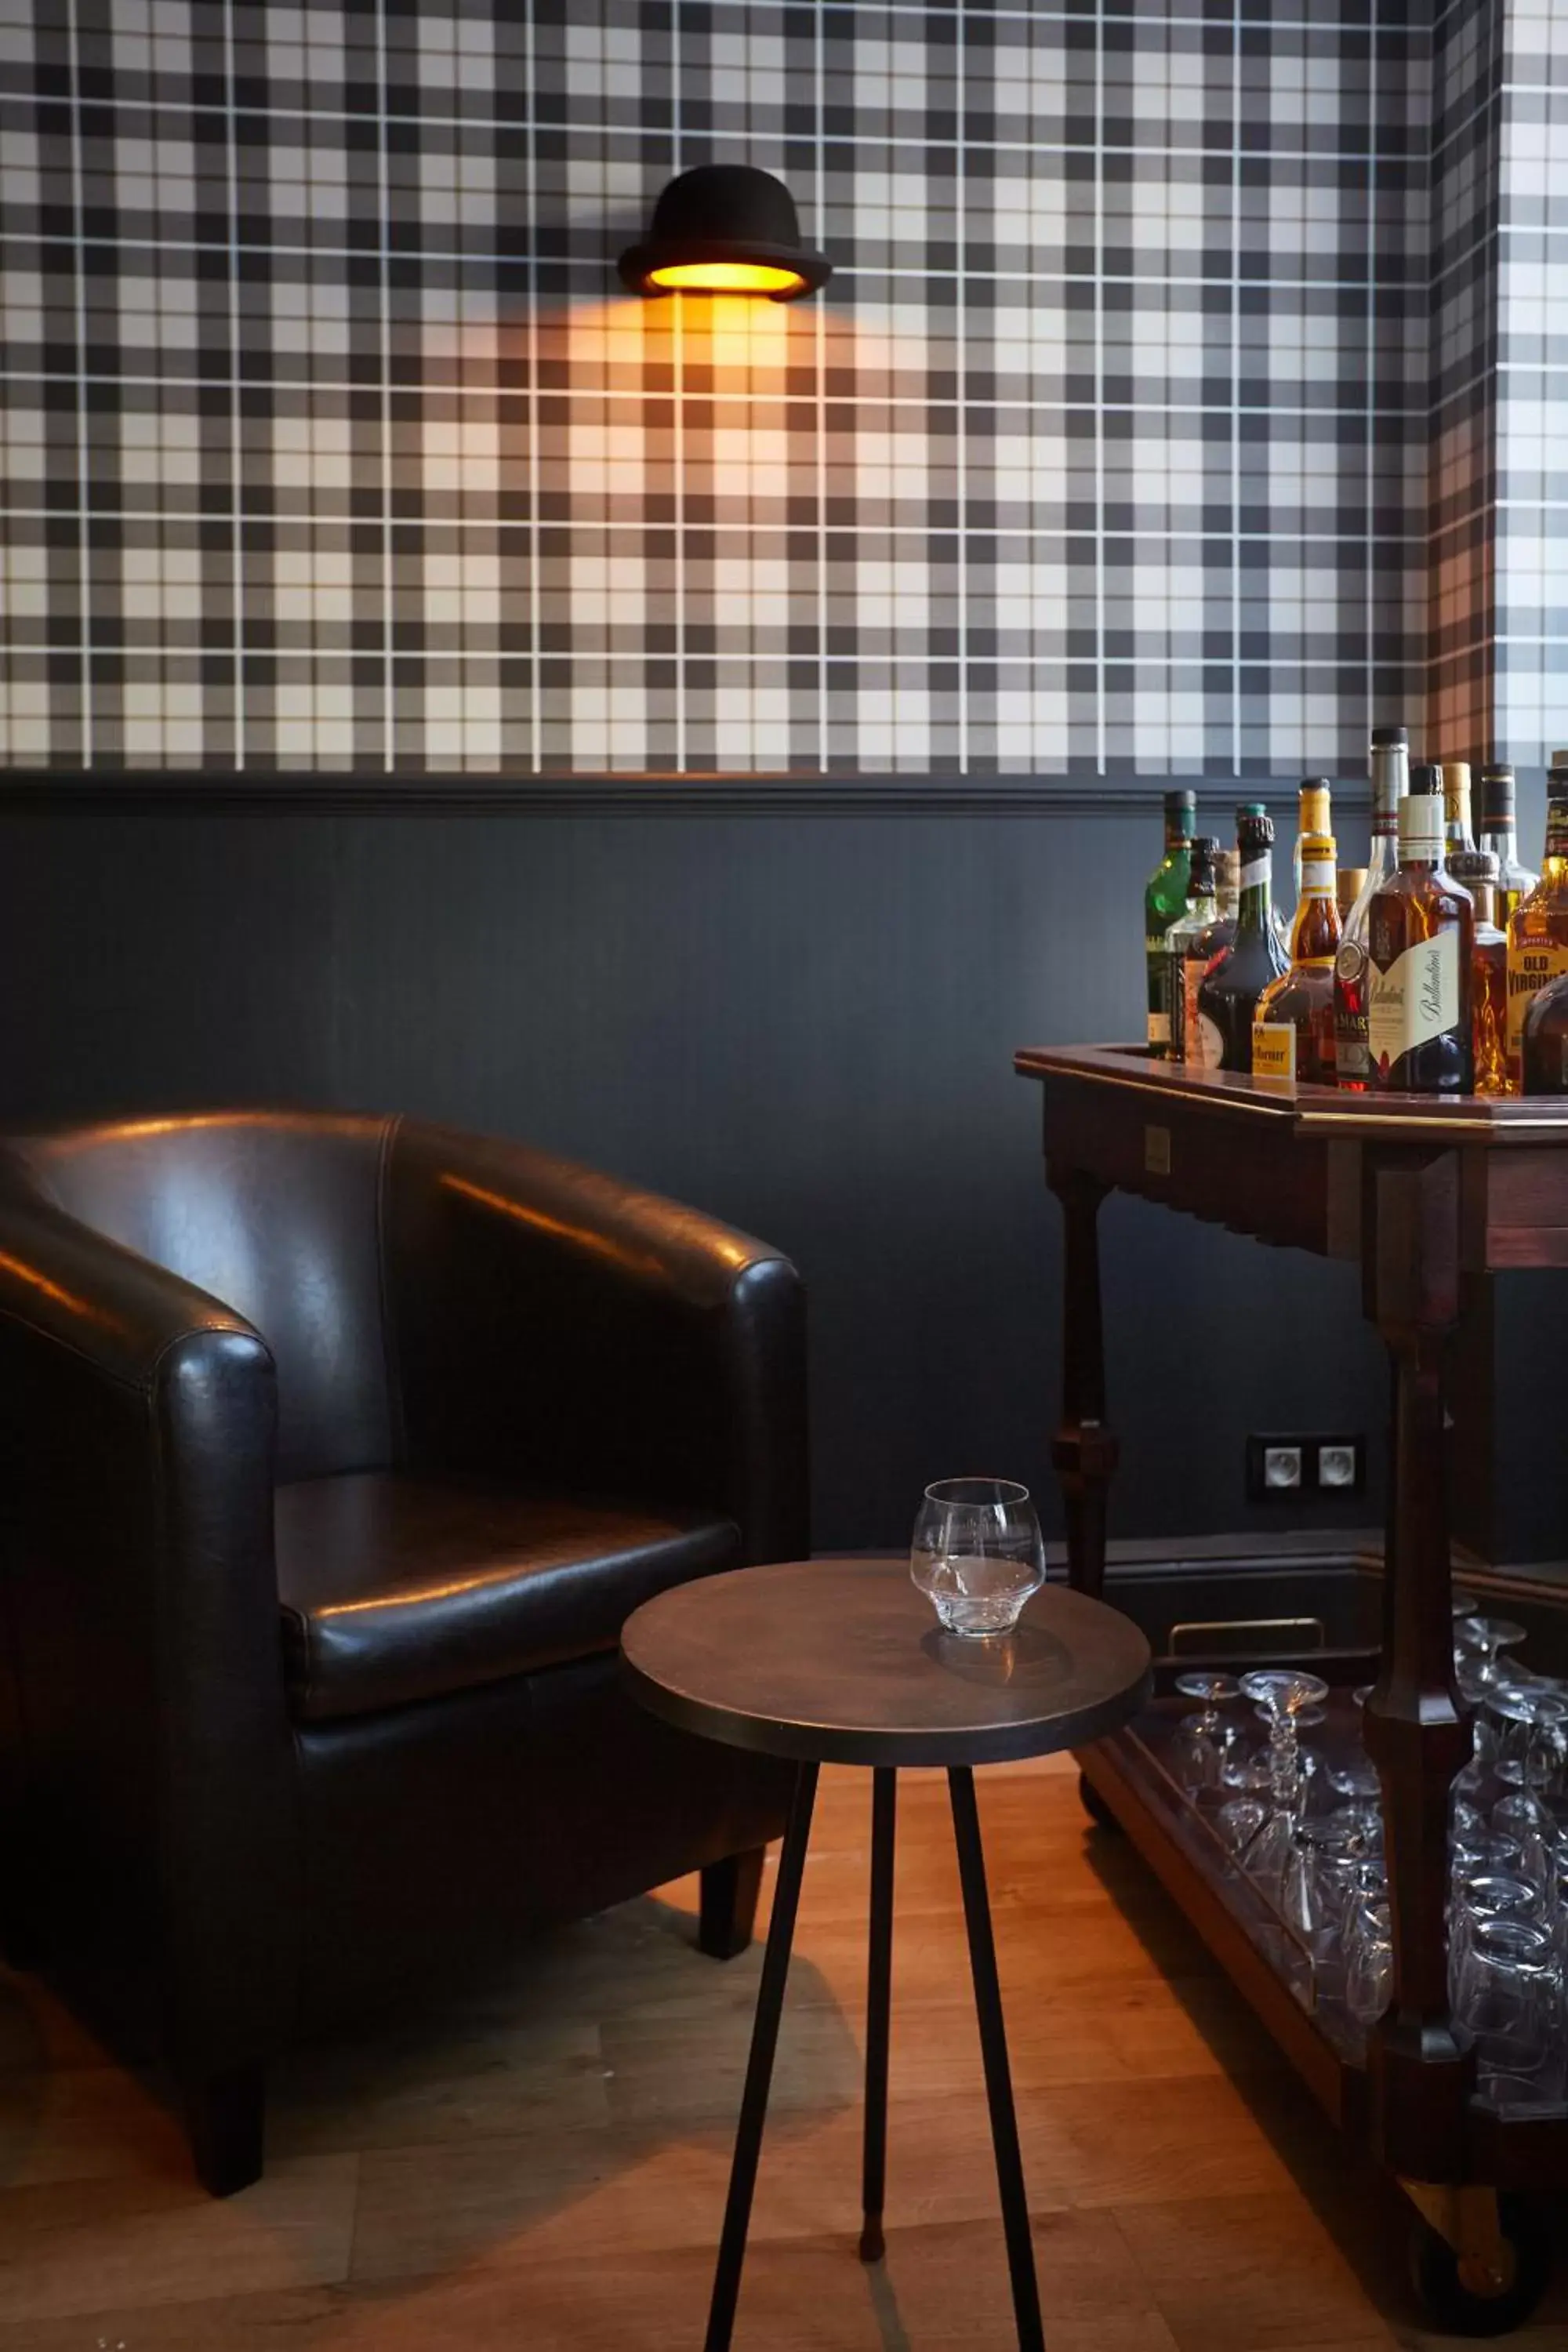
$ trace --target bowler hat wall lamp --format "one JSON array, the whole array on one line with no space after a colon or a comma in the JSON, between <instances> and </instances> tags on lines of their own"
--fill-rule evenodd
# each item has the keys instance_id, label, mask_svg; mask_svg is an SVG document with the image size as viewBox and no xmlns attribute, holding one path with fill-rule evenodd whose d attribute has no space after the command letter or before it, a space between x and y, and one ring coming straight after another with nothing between
<instances>
[{"instance_id":1,"label":"bowler hat wall lamp","mask_svg":"<svg viewBox=\"0 0 1568 2352\"><path fill-rule=\"evenodd\" d=\"M803 246L795 202L783 182L757 167L734 164L707 164L689 169L668 183L657 200L648 237L623 252L617 268L626 288L651 296L678 290L754 294L783 303L821 287L832 273L828 259Z\"/></svg>"}]
</instances>

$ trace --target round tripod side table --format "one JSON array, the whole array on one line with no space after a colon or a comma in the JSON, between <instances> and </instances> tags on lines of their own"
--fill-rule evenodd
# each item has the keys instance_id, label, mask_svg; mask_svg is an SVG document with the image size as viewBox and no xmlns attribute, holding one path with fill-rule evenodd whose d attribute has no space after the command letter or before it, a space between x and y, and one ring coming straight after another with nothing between
<instances>
[{"instance_id":1,"label":"round tripod side table","mask_svg":"<svg viewBox=\"0 0 1568 2352\"><path fill-rule=\"evenodd\" d=\"M825 1761L871 1768L873 1798L861 2257L882 2256L896 1785L899 1766L946 1768L1020 2352L1042 2352L1044 2344L973 1782L973 1767L1089 1744L1117 1727L1145 1702L1151 1685L1150 1650L1140 1631L1112 1609L1063 1587L1047 1587L1030 1600L1015 1633L976 1641L943 1633L901 1561L830 1559L749 1568L678 1586L646 1603L626 1621L622 1638L623 1674L634 1696L665 1720L701 1737L794 1759L797 1769L769 1927L705 2342L708 2352L730 2347L818 1773Z\"/></svg>"}]
</instances>

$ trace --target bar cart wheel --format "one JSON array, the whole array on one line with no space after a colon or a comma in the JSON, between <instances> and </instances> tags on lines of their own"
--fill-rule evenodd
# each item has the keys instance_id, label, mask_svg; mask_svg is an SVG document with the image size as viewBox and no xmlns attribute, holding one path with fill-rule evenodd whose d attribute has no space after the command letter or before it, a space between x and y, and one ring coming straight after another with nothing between
<instances>
[{"instance_id":1,"label":"bar cart wheel","mask_svg":"<svg viewBox=\"0 0 1568 2352\"><path fill-rule=\"evenodd\" d=\"M1408 2252L1412 2284L1428 2317L1444 2332L1470 2339L1507 2335L1529 2317L1545 2291L1553 2263L1550 2236L1538 2212L1522 2198L1504 2194L1497 2198L1496 2229L1491 2246L1484 2252L1465 2252L1419 2210L1412 2218Z\"/></svg>"},{"instance_id":2,"label":"bar cart wheel","mask_svg":"<svg viewBox=\"0 0 1568 2352\"><path fill-rule=\"evenodd\" d=\"M1087 1774L1080 1770L1079 1778L1079 1793L1083 1808L1096 1826L1110 1832L1121 1834L1121 1825L1117 1816Z\"/></svg>"}]
</instances>

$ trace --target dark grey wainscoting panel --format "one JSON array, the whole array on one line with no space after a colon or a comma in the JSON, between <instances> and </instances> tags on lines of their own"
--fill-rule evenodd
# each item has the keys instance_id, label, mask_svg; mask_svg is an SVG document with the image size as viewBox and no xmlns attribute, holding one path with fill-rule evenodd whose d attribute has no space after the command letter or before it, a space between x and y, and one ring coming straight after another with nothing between
<instances>
[{"instance_id":1,"label":"dark grey wainscoting panel","mask_svg":"<svg viewBox=\"0 0 1568 2352\"><path fill-rule=\"evenodd\" d=\"M1047 1435L1056 1408L1057 1209L1041 1186L1037 1091L1010 1073L1019 1043L1136 1034L1142 1024L1140 890L1159 843L1157 814L887 813L403 813L111 806L12 806L4 814L0 926L7 1026L3 1108L9 1121L270 1099L406 1109L533 1139L697 1202L773 1240L800 1262L812 1289L817 1541L837 1546L902 1541L926 1479L974 1467L1020 1474L1049 1498ZM1127 1202L1105 1211L1113 1414L1125 1445L1114 1532L1132 1536L1336 1521L1247 1510L1241 1486L1247 1428L1381 1426L1385 1384L1350 1271L1255 1245ZM1364 1526L1376 1498L1337 1515Z\"/></svg>"}]
</instances>

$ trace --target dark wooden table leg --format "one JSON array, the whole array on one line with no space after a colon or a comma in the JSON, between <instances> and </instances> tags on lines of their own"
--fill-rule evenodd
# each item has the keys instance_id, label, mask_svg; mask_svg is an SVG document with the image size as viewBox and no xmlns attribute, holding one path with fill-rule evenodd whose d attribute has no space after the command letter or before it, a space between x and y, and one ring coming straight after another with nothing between
<instances>
[{"instance_id":1,"label":"dark wooden table leg","mask_svg":"<svg viewBox=\"0 0 1568 2352\"><path fill-rule=\"evenodd\" d=\"M1098 1598L1103 1593L1108 1489L1117 1462L1117 1441L1105 1423L1106 1404L1097 1218L1108 1187L1084 1171L1047 1162L1047 1180L1061 1202L1064 1217L1062 1418L1050 1451L1062 1492L1070 1577L1074 1588Z\"/></svg>"},{"instance_id":2,"label":"dark wooden table leg","mask_svg":"<svg viewBox=\"0 0 1568 2352\"><path fill-rule=\"evenodd\" d=\"M799 1763L773 1897L705 2341L706 2352L728 2352L731 2336L806 1852L818 1772L816 1763Z\"/></svg>"},{"instance_id":3,"label":"dark wooden table leg","mask_svg":"<svg viewBox=\"0 0 1568 2352\"><path fill-rule=\"evenodd\" d=\"M950 1791L991 2125L1020 2352L1044 2352L1044 2338L1004 2023L973 1771L968 1766L949 1769Z\"/></svg>"},{"instance_id":4,"label":"dark wooden table leg","mask_svg":"<svg viewBox=\"0 0 1568 2352\"><path fill-rule=\"evenodd\" d=\"M882 2260L885 2249L882 2225L885 2183L896 1808L896 1769L878 1767L873 1772L873 1788L862 2195L863 2226L859 2245L860 2259L868 2263Z\"/></svg>"},{"instance_id":5,"label":"dark wooden table leg","mask_svg":"<svg viewBox=\"0 0 1568 2352\"><path fill-rule=\"evenodd\" d=\"M1458 1701L1453 1669L1442 1353L1459 1310L1459 1178L1456 1153L1374 1158L1368 1171L1363 1230L1364 1302L1390 1352L1394 1370L1390 1495L1385 1560L1384 1646L1378 1679L1365 1708L1364 1738L1383 1783L1394 1957L1394 1997L1368 2049L1373 2141L1379 2158L1397 2174L1431 2182L1463 2179L1465 2105L1474 2081L1474 2060L1455 2041L1448 2004L1446 1912L1448 1886L1448 1819L1451 1782L1470 1754L1472 1735Z\"/></svg>"}]
</instances>

